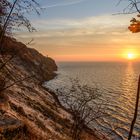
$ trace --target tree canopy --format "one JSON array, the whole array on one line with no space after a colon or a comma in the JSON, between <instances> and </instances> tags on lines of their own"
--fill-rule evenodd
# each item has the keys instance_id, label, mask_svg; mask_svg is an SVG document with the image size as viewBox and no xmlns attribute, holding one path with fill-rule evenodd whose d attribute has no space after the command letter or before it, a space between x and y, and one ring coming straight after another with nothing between
<instances>
[{"instance_id":1,"label":"tree canopy","mask_svg":"<svg viewBox=\"0 0 140 140\"><path fill-rule=\"evenodd\" d=\"M139 21L140 15L140 0L126 0L128 1L128 5L124 8L123 13L126 14L132 14L136 13L138 15L136 17L131 19L130 21L131 23L129 27L128 28L132 33L136 33L140 32L140 19ZM120 0L120 2L123 1L125 0Z\"/></svg>"},{"instance_id":2,"label":"tree canopy","mask_svg":"<svg viewBox=\"0 0 140 140\"><path fill-rule=\"evenodd\" d=\"M28 19L26 15L30 12L33 11L39 14L38 7L39 7L39 3L38 3L34 0L14 0L12 3L11 0L1 0L0 3L0 28L1 30L0 35L2 36L4 35L2 34L11 35L14 30L19 30L21 26L22 28L25 27L26 27L30 32L34 30L35 30L32 26L29 19Z\"/></svg>"}]
</instances>

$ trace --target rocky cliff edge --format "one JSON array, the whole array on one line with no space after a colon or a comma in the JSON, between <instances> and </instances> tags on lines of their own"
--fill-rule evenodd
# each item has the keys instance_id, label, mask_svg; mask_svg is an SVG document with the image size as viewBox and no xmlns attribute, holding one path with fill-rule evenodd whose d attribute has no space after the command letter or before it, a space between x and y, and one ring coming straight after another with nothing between
<instances>
[{"instance_id":1,"label":"rocky cliff edge","mask_svg":"<svg viewBox=\"0 0 140 140\"><path fill-rule=\"evenodd\" d=\"M44 88L40 85L40 81L48 80L54 77L55 75L54 71L56 71L57 67L54 61L50 58L45 57L35 50L27 47L23 43L18 42L14 39L8 38L6 36L2 51L4 56L8 57L13 56L13 57L7 64L7 68L10 69L10 73L12 73L12 77L13 78L9 77L9 82L11 85L14 81L14 79L18 79L18 82L17 82L10 87L0 92L0 140L72 140L70 130L73 122L72 115L65 110L57 101L55 97ZM83 134L82 132L81 140L96 140L98 139L95 135L93 131L89 131L89 129L83 129ZM33 76L24 80L19 80L31 75ZM0 84L2 85L2 81Z\"/></svg>"}]
</instances>

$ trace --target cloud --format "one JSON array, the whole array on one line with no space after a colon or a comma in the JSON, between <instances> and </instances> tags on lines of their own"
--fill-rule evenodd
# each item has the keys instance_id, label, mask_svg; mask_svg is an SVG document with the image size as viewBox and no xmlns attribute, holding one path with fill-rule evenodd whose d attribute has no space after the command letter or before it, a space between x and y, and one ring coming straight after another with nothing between
<instances>
[{"instance_id":1,"label":"cloud","mask_svg":"<svg viewBox=\"0 0 140 140\"><path fill-rule=\"evenodd\" d=\"M32 22L34 26L41 30L41 29L45 30L50 29L59 29L78 28L99 27L102 29L103 28L111 28L123 26L128 26L129 24L129 20L130 20L132 16L128 15L115 15L117 16L111 15L102 15L100 16L90 17L78 19L58 19L42 20L33 20Z\"/></svg>"},{"instance_id":2,"label":"cloud","mask_svg":"<svg viewBox=\"0 0 140 140\"><path fill-rule=\"evenodd\" d=\"M81 3L85 1L88 1L86 0L65 0L65 2L55 4L51 5L42 6L36 7L36 10L41 10L39 9L45 10L50 8L59 7L68 6L77 4ZM25 10L20 11L23 13L23 14L28 12L28 13L33 11L32 7L31 9Z\"/></svg>"},{"instance_id":3,"label":"cloud","mask_svg":"<svg viewBox=\"0 0 140 140\"><path fill-rule=\"evenodd\" d=\"M32 38L34 38L36 45L35 45L37 48L41 46L41 47L45 48L45 46L48 46L53 48L58 47L71 47L71 48L75 47L79 47L90 46L90 47L95 46L102 46L107 45L114 44L114 47L117 44L128 44L128 43L132 44L137 43L137 40L139 40L139 37L135 35L135 36L130 33L127 28L129 24L129 17L124 15L119 15L115 16L111 15L103 15L101 16L91 17L79 19L63 19L43 20L39 20L33 21L34 25L40 29L36 32L32 33L25 32L18 35L18 38L23 41L23 40L26 42Z\"/></svg>"},{"instance_id":4,"label":"cloud","mask_svg":"<svg viewBox=\"0 0 140 140\"><path fill-rule=\"evenodd\" d=\"M79 19L61 19L43 20L36 20L32 21L33 24L37 29L39 31L32 34L26 33L21 33L20 37L21 36L25 38L32 37L38 38L47 37L69 37L88 36L99 36L107 34L110 35L118 36L122 34L127 34L128 30L127 28L129 25L129 20L132 19L128 16L124 15L115 15L117 16L109 15L101 15L103 16L98 16L85 18Z\"/></svg>"},{"instance_id":5,"label":"cloud","mask_svg":"<svg viewBox=\"0 0 140 140\"><path fill-rule=\"evenodd\" d=\"M74 60L86 60L87 56L92 56L90 57L94 60L105 60L103 59L111 60L115 59L118 60L118 54L119 54L123 53L123 49L128 49L133 48L139 51L139 45L140 47L139 38L139 34L133 34L129 32L127 28L129 24L129 20L131 19L131 15L115 15L117 16L109 15L103 15L101 16L91 17L79 19L63 19L43 20L39 20L33 21L35 27L38 27L38 31L34 33L30 33L26 32L22 33L20 31L20 35L18 35L19 40L23 41L24 42L28 42L33 37L35 41L35 45L31 46L35 48L45 55L53 56L57 60L63 60L67 59L69 60L73 59L73 54L74 55L78 57L74 57ZM97 57L94 55L98 54L99 56Z\"/></svg>"},{"instance_id":6,"label":"cloud","mask_svg":"<svg viewBox=\"0 0 140 140\"><path fill-rule=\"evenodd\" d=\"M87 44L89 45L94 43L95 44L107 44L111 43L118 44L121 42L127 43L129 39L127 39L131 36L134 40L134 38L140 38L136 36L138 35L132 35L135 37L132 37L131 33L128 31L129 21L131 19L130 15L115 15L117 16L109 15L103 15L99 16L91 17L79 19L63 19L43 20L37 20L33 21L34 26L37 27L38 31L34 33L27 33L29 32L21 33L17 36L23 39L35 38L33 39L37 40L41 40L39 41L45 44L46 41L50 44L58 45L63 46L70 46L74 44L78 46L80 45L82 46ZM57 42L57 44L54 43Z\"/></svg>"},{"instance_id":7,"label":"cloud","mask_svg":"<svg viewBox=\"0 0 140 140\"><path fill-rule=\"evenodd\" d=\"M73 5L86 1L87 0L66 0L65 2L51 5L47 5L40 8L45 9L56 7L66 6ZM66 1L67 1L67 2L66 3Z\"/></svg>"}]
</instances>

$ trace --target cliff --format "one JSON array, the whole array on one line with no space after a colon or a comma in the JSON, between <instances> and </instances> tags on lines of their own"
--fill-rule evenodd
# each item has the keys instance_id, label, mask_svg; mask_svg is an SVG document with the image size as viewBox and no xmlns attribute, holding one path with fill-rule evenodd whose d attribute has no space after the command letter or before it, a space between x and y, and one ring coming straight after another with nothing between
<instances>
[{"instance_id":1,"label":"cliff","mask_svg":"<svg viewBox=\"0 0 140 140\"><path fill-rule=\"evenodd\" d=\"M4 46L2 50L4 54L6 54L14 56L14 64L18 65L22 65L25 70L26 71L31 75L33 75L39 80L43 81L52 79L55 75L54 71L58 70L57 69L57 65L56 65L54 60L48 57L46 57L39 53L39 52L32 48L26 48L28 47L24 44L20 42L18 42L14 39L6 37L4 41Z\"/></svg>"},{"instance_id":2,"label":"cliff","mask_svg":"<svg viewBox=\"0 0 140 140\"><path fill-rule=\"evenodd\" d=\"M55 76L54 71L56 71L57 67L55 63L51 58L47 58L43 56L38 52L34 49L28 48L23 44L13 39L5 37L4 46L2 50L4 56L13 58L7 63L7 69L9 69L12 76L8 78L8 83L12 84L15 79L19 81L15 83L10 87L0 92L0 140L72 140L70 131L72 126L73 121L72 119L72 115L65 110L58 102L56 98L44 88L40 84L40 82L51 79ZM95 135L93 131L90 131L87 127L82 131L81 140L96 140L98 139ZM24 79L24 77L28 76L32 77ZM0 75L0 80L3 75ZM2 84L1 80L0 82L1 86ZM24 80L19 80L23 78Z\"/></svg>"}]
</instances>

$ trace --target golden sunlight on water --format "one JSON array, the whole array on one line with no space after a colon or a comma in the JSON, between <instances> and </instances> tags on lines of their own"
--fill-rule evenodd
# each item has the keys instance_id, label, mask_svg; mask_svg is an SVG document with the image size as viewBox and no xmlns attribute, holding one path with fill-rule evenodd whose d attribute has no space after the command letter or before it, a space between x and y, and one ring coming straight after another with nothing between
<instances>
[{"instance_id":1,"label":"golden sunlight on water","mask_svg":"<svg viewBox=\"0 0 140 140\"><path fill-rule=\"evenodd\" d=\"M134 105L135 98L133 97L135 97L134 94L135 94L134 92L134 88L136 88L134 84L134 79L135 81L134 76L135 73L134 72L133 63L131 62L129 62L127 66L125 71L124 76L122 83L123 91L122 96L120 96L121 100L121 104L127 108L132 109Z\"/></svg>"},{"instance_id":2,"label":"golden sunlight on water","mask_svg":"<svg viewBox=\"0 0 140 140\"><path fill-rule=\"evenodd\" d=\"M140 63L130 60L129 61L120 63L121 62L104 62L80 63L60 63L59 70L59 72L57 78L49 82L48 81L46 86L47 86L53 89L57 89L63 85L69 86L69 78L72 78L77 77L80 79L81 83L86 83L92 86L94 82L102 92L101 100L106 103L106 100L109 105L106 110L109 115L108 117L105 117L99 120L93 124L93 128L95 127L98 131L102 130L105 134L111 133L109 137L112 139L117 140L126 140L128 136L129 128L130 130L130 125L133 115L134 110L135 98L137 87L138 76L140 71ZM134 136L132 140L136 140L137 135L139 139L140 129L139 130L140 121L140 114L139 114L136 125L135 126L134 132Z\"/></svg>"},{"instance_id":3,"label":"golden sunlight on water","mask_svg":"<svg viewBox=\"0 0 140 140\"><path fill-rule=\"evenodd\" d=\"M128 95L131 96L131 92L130 94L131 90L130 88L126 88L128 87L132 87L133 79L133 77L132 77L134 74L133 63L131 62L129 62L126 68L124 76L124 82L123 80L124 83L123 84L125 85L124 90L127 91L127 97ZM127 87L126 85L127 83Z\"/></svg>"}]
</instances>

